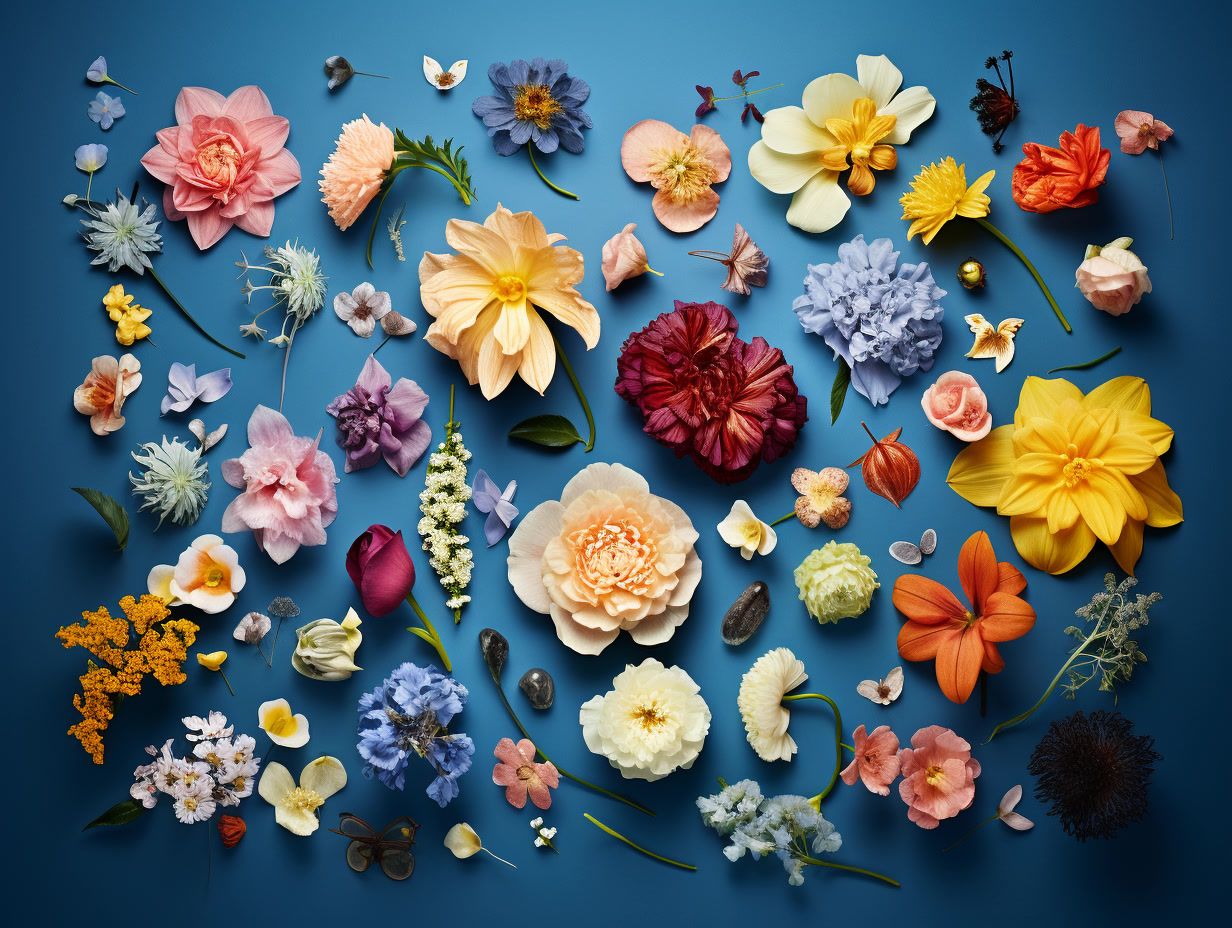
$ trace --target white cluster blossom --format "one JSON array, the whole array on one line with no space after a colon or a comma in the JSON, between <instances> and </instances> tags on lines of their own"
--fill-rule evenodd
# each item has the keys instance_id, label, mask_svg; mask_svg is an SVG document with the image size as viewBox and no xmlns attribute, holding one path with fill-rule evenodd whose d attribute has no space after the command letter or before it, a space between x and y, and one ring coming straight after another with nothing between
<instances>
[{"instance_id":1,"label":"white cluster blossom","mask_svg":"<svg viewBox=\"0 0 1232 928\"><path fill-rule=\"evenodd\" d=\"M530 826L535 832L534 846L538 848L547 847L555 850L552 841L557 833L557 827L545 827L543 817L538 817L530 821Z\"/></svg>"},{"instance_id":2,"label":"white cluster blossom","mask_svg":"<svg viewBox=\"0 0 1232 928\"><path fill-rule=\"evenodd\" d=\"M447 597L446 607L454 611L455 622L460 620L462 607L472 599L465 592L470 582L473 564L473 555L469 548L469 537L459 532L457 527L466 516L466 503L472 498L466 469L471 453L465 448L460 432L452 431L429 458L424 489L420 495L422 517L417 527L432 566Z\"/></svg>"}]
</instances>

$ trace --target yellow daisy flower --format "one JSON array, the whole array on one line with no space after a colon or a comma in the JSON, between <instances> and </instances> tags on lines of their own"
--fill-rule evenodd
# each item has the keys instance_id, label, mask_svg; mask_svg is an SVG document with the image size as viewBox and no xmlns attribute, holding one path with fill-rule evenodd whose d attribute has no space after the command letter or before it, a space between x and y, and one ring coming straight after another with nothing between
<instances>
[{"instance_id":1,"label":"yellow daisy flower","mask_svg":"<svg viewBox=\"0 0 1232 928\"><path fill-rule=\"evenodd\" d=\"M983 218L989 214L991 202L985 191L996 174L989 170L968 187L966 180L965 165L957 163L953 157L947 157L939 163L932 163L922 168L912 181L911 190L899 199L904 212L901 218L913 220L908 232L908 241L918 234L922 235L924 244L928 245L945 224L956 217Z\"/></svg>"}]
</instances>

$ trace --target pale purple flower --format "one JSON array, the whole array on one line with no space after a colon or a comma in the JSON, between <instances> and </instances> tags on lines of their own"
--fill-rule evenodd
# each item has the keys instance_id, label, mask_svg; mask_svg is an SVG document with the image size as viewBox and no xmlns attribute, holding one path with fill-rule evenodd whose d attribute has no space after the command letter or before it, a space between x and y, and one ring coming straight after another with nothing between
<instances>
[{"instance_id":1,"label":"pale purple flower","mask_svg":"<svg viewBox=\"0 0 1232 928\"><path fill-rule=\"evenodd\" d=\"M413 381L400 377L395 384L385 368L370 354L353 388L335 398L325 410L337 420L338 443L346 452L345 472L373 467L382 458L402 478L429 447L432 429L421 417L429 401L428 395Z\"/></svg>"},{"instance_id":2,"label":"pale purple flower","mask_svg":"<svg viewBox=\"0 0 1232 928\"><path fill-rule=\"evenodd\" d=\"M387 335L398 336L413 333L416 329L416 324L393 311L389 292L377 291L370 282L362 282L350 293L341 293L335 296L333 305L336 315L342 320L359 336L367 338L373 334L376 323L380 322L383 330Z\"/></svg>"},{"instance_id":3,"label":"pale purple flower","mask_svg":"<svg viewBox=\"0 0 1232 928\"><path fill-rule=\"evenodd\" d=\"M164 415L169 411L182 412L187 410L198 400L204 403L211 403L223 397L230 391L232 384L230 367L198 376L195 371L195 364L185 365L173 361L168 372L168 394L161 400L160 413Z\"/></svg>"},{"instance_id":4,"label":"pale purple flower","mask_svg":"<svg viewBox=\"0 0 1232 928\"><path fill-rule=\"evenodd\" d=\"M94 100L89 103L87 111L89 118L100 126L104 130L110 130L115 120L124 116L126 111L122 101L117 97L110 96L103 91L99 91Z\"/></svg>"},{"instance_id":5,"label":"pale purple flower","mask_svg":"<svg viewBox=\"0 0 1232 928\"><path fill-rule=\"evenodd\" d=\"M75 165L79 170L91 174L105 166L108 156L108 149L106 145L93 143L80 146L74 151Z\"/></svg>"},{"instance_id":6,"label":"pale purple flower","mask_svg":"<svg viewBox=\"0 0 1232 928\"><path fill-rule=\"evenodd\" d=\"M502 493L483 468L476 473L472 488L472 500L477 510L487 514L484 530L488 548L494 546L505 536L519 511L511 502L517 488L517 481L510 481Z\"/></svg>"},{"instance_id":7,"label":"pale purple flower","mask_svg":"<svg viewBox=\"0 0 1232 928\"><path fill-rule=\"evenodd\" d=\"M86 79L95 83L102 83L108 81L108 68L105 56L98 56L91 64L88 68L86 74Z\"/></svg>"}]
</instances>

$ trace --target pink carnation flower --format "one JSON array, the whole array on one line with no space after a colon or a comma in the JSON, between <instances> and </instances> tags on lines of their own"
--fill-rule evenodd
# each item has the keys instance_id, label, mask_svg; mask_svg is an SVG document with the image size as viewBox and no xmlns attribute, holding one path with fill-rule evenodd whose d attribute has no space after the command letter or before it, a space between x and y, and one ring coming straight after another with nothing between
<instances>
[{"instance_id":1,"label":"pink carnation flower","mask_svg":"<svg viewBox=\"0 0 1232 928\"><path fill-rule=\"evenodd\" d=\"M934 725L918 730L911 740L912 748L900 750L899 756L903 778L899 785L900 796L908 806L908 819L925 829L935 829L941 820L953 817L971 805L975 794L974 779L981 774L980 763L971 757L971 745L951 730Z\"/></svg>"},{"instance_id":2,"label":"pink carnation flower","mask_svg":"<svg viewBox=\"0 0 1232 928\"><path fill-rule=\"evenodd\" d=\"M859 779L869 791L882 796L889 796L889 786L899 775L901 763L899 756L899 739L889 727L884 725L875 728L871 734L867 734L865 726L861 724L853 733L854 759L840 774L844 784L854 785Z\"/></svg>"},{"instance_id":3,"label":"pink carnation flower","mask_svg":"<svg viewBox=\"0 0 1232 928\"><path fill-rule=\"evenodd\" d=\"M284 147L290 128L287 118L274 115L269 100L259 87L251 85L239 88L228 97L210 89L187 86L180 91L175 104L176 125L158 131L158 144L147 152L140 161L151 174L168 185L164 193L164 210L169 220L187 219L190 232L199 249L206 250L220 240L234 225L257 236L269 236L274 218L273 199L296 186L302 177L297 159Z\"/></svg>"},{"instance_id":4,"label":"pink carnation flower","mask_svg":"<svg viewBox=\"0 0 1232 928\"><path fill-rule=\"evenodd\" d=\"M247 424L250 448L240 457L222 463L222 473L226 482L244 491L230 503L223 515L221 529L228 533L252 529L257 544L276 563L283 563L292 557L301 545L323 545L326 541L325 528L333 522L338 510L335 486L338 481L334 465L328 455L319 450L320 434L314 439L294 435L288 420L280 413L259 404Z\"/></svg>"}]
</instances>

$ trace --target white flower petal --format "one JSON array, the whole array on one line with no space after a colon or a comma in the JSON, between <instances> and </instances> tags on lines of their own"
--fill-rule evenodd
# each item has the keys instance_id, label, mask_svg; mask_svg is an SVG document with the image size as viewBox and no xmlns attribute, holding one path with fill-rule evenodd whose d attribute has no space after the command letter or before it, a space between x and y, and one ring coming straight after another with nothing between
<instances>
[{"instance_id":1,"label":"white flower petal","mask_svg":"<svg viewBox=\"0 0 1232 928\"><path fill-rule=\"evenodd\" d=\"M453 87L455 87L463 81L467 73L468 59L462 59L454 62L449 69L449 73L454 77Z\"/></svg>"},{"instance_id":2,"label":"white flower petal","mask_svg":"<svg viewBox=\"0 0 1232 928\"><path fill-rule=\"evenodd\" d=\"M791 155L779 153L771 148L763 141L758 141L750 148L747 161L750 172L756 181L771 192L781 194L795 193L822 170L816 155Z\"/></svg>"},{"instance_id":3,"label":"white flower petal","mask_svg":"<svg viewBox=\"0 0 1232 928\"><path fill-rule=\"evenodd\" d=\"M1008 790L1004 795L998 807L999 814L1003 815L1014 810L1022 798L1023 790L1021 785L1015 785Z\"/></svg>"},{"instance_id":4,"label":"white flower petal","mask_svg":"<svg viewBox=\"0 0 1232 928\"><path fill-rule=\"evenodd\" d=\"M319 819L314 813L305 809L284 804L277 804L275 810L275 817L276 823L294 834L301 836L308 836L314 833L319 827Z\"/></svg>"},{"instance_id":5,"label":"white flower petal","mask_svg":"<svg viewBox=\"0 0 1232 928\"><path fill-rule=\"evenodd\" d=\"M437 79L443 70L439 62L427 55L423 55L423 72L426 80L434 87L438 87Z\"/></svg>"},{"instance_id":6,"label":"white flower petal","mask_svg":"<svg viewBox=\"0 0 1232 928\"><path fill-rule=\"evenodd\" d=\"M936 100L925 87L915 86L906 89L889 102L885 107L878 109L881 115L893 115L897 118L894 130L882 140L885 144L903 145L909 142L911 133L933 115L936 105Z\"/></svg>"},{"instance_id":7,"label":"white flower petal","mask_svg":"<svg viewBox=\"0 0 1232 928\"><path fill-rule=\"evenodd\" d=\"M269 803L276 806L295 788L296 784L288 769L283 765L275 761L267 764L261 774L257 787L258 794Z\"/></svg>"},{"instance_id":8,"label":"white flower petal","mask_svg":"<svg viewBox=\"0 0 1232 928\"><path fill-rule=\"evenodd\" d=\"M893 701L898 699L902 692L904 683L904 674L902 666L896 666L886 675L885 682L889 689L889 700Z\"/></svg>"},{"instance_id":9,"label":"white flower petal","mask_svg":"<svg viewBox=\"0 0 1232 928\"><path fill-rule=\"evenodd\" d=\"M869 95L856 79L844 73L831 73L815 79L808 84L803 93L803 108L809 120L816 125L824 126L827 119L834 118L851 119L854 102Z\"/></svg>"},{"instance_id":10,"label":"white flower petal","mask_svg":"<svg viewBox=\"0 0 1232 928\"><path fill-rule=\"evenodd\" d=\"M822 169L794 195L786 217L789 224L806 231L818 233L827 231L841 222L850 206L850 200L838 184L838 173Z\"/></svg>"},{"instance_id":11,"label":"white flower petal","mask_svg":"<svg viewBox=\"0 0 1232 928\"><path fill-rule=\"evenodd\" d=\"M462 822L451 827L444 838L444 846L450 850L456 858L465 859L473 856L482 849L482 843L478 835L468 823Z\"/></svg>"},{"instance_id":12,"label":"white flower petal","mask_svg":"<svg viewBox=\"0 0 1232 928\"><path fill-rule=\"evenodd\" d=\"M1014 812L1009 812L1001 815L1000 818L1005 824L1014 830L1019 831L1024 831L1029 830L1034 827L1034 823L1030 820L1018 813Z\"/></svg>"},{"instance_id":13,"label":"white flower petal","mask_svg":"<svg viewBox=\"0 0 1232 928\"><path fill-rule=\"evenodd\" d=\"M563 506L555 500L547 500L522 517L509 539L508 574L509 581L520 600L529 608L544 615L548 612L551 602L543 581L542 561L544 550L549 541L560 534Z\"/></svg>"},{"instance_id":14,"label":"white flower petal","mask_svg":"<svg viewBox=\"0 0 1232 928\"><path fill-rule=\"evenodd\" d=\"M857 77L859 83L874 102L879 112L890 102L901 85L903 77L902 72L884 55L877 56L859 55L857 59Z\"/></svg>"},{"instance_id":15,"label":"white flower petal","mask_svg":"<svg viewBox=\"0 0 1232 928\"><path fill-rule=\"evenodd\" d=\"M788 106L774 109L764 114L761 138L774 151L784 154L802 155L814 153L837 144L829 132L813 123L801 107Z\"/></svg>"},{"instance_id":16,"label":"white flower petal","mask_svg":"<svg viewBox=\"0 0 1232 928\"><path fill-rule=\"evenodd\" d=\"M300 782L302 786L319 794L323 799L327 799L345 787L347 780L346 769L337 758L327 755L318 758L308 764L301 773Z\"/></svg>"},{"instance_id":17,"label":"white flower petal","mask_svg":"<svg viewBox=\"0 0 1232 928\"><path fill-rule=\"evenodd\" d=\"M563 506L567 507L585 492L592 490L602 490L615 491L625 488L630 488L642 493L649 493L649 484L640 474L630 468L618 463L612 464L600 462L589 465L568 481L562 492L560 501Z\"/></svg>"}]
</instances>

